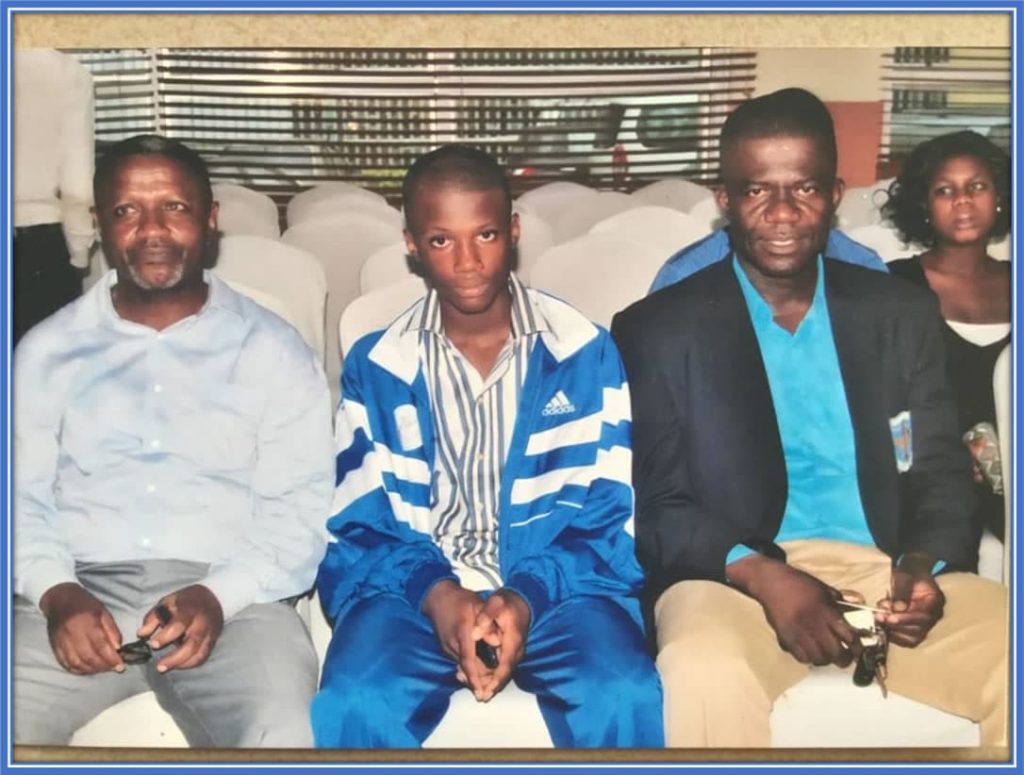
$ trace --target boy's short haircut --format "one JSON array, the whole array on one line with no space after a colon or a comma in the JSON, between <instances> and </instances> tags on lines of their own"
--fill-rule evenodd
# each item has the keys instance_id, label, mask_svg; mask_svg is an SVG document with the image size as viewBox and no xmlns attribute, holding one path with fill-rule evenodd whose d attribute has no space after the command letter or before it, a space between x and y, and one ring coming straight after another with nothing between
<instances>
[{"instance_id":1,"label":"boy's short haircut","mask_svg":"<svg viewBox=\"0 0 1024 775\"><path fill-rule=\"evenodd\" d=\"M806 137L816 140L821 150L825 153L833 173L837 168L837 147L833 120L825 104L811 92L800 88L786 88L741 103L727 118L722 128L720 138L720 153L724 160L728 148L739 140L785 136Z\"/></svg>"},{"instance_id":2,"label":"boy's short haircut","mask_svg":"<svg viewBox=\"0 0 1024 775\"><path fill-rule=\"evenodd\" d=\"M435 149L417 159L407 171L402 187L403 208L407 228L412 228L413 205L416 195L424 188L449 188L473 191L484 191L499 189L503 192L507 206L506 217L511 217L512 200L511 191L503 169L491 155L477 148L458 144L450 144Z\"/></svg>"}]
</instances>

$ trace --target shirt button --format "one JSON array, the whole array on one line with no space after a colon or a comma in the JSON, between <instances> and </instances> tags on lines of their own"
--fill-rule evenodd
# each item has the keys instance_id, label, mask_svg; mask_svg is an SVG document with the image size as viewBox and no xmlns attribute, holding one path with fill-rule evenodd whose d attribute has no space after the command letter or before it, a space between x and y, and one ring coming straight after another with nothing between
<instances>
[{"instance_id":1,"label":"shirt button","mask_svg":"<svg viewBox=\"0 0 1024 775\"><path fill-rule=\"evenodd\" d=\"M476 504L476 508L478 512L482 512L484 508L484 506L483 502L478 501Z\"/></svg>"},{"instance_id":2,"label":"shirt button","mask_svg":"<svg viewBox=\"0 0 1024 775\"><path fill-rule=\"evenodd\" d=\"M145 548L149 548L151 544L150 539L146 538L141 538L138 543L140 547Z\"/></svg>"},{"instance_id":3,"label":"shirt button","mask_svg":"<svg viewBox=\"0 0 1024 775\"><path fill-rule=\"evenodd\" d=\"M153 392L156 393L161 393L163 389L161 384L155 384L153 387Z\"/></svg>"},{"instance_id":4,"label":"shirt button","mask_svg":"<svg viewBox=\"0 0 1024 775\"><path fill-rule=\"evenodd\" d=\"M151 484L147 484L146 488L146 492L151 494L155 492L157 488L155 484L149 483Z\"/></svg>"},{"instance_id":5,"label":"shirt button","mask_svg":"<svg viewBox=\"0 0 1024 775\"><path fill-rule=\"evenodd\" d=\"M155 449L159 449L162 443L158 440L152 440L150 443L151 448Z\"/></svg>"}]
</instances>

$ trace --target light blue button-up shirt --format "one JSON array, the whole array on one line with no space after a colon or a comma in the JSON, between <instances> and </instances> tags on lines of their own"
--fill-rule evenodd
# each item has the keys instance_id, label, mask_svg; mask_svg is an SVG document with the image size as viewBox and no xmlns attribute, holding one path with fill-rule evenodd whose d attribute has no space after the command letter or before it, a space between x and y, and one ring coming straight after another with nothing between
<instances>
[{"instance_id":1,"label":"light blue button-up shirt","mask_svg":"<svg viewBox=\"0 0 1024 775\"><path fill-rule=\"evenodd\" d=\"M202 581L219 599L226 619L249 604L293 596L310 588L326 546L326 528L334 482L329 393L321 365L293 327L207 273L208 300L199 312L161 331L120 318L109 296L117 274L111 272L82 297L31 330L16 348L14 368L14 591L36 603L55 584L75 581L74 562L110 562L164 558L210 563L209 575Z\"/></svg>"},{"instance_id":2,"label":"light blue button-up shirt","mask_svg":"<svg viewBox=\"0 0 1024 775\"><path fill-rule=\"evenodd\" d=\"M733 266L747 304L764 363L777 420L787 472L788 498L775 543L793 540L820 538L874 546L875 542L868 527L859 491L854 433L836 351L824 289L823 259L818 258L817 281L812 304L797 328L792 334L774 322L771 307L758 293L734 256ZM727 553L726 565L753 552L740 544Z\"/></svg>"}]
</instances>

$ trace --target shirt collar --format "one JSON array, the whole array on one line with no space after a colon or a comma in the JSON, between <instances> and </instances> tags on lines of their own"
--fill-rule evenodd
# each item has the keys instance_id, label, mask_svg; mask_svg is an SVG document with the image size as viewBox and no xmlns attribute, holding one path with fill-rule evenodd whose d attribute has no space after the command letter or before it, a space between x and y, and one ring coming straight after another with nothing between
<instances>
[{"instance_id":1,"label":"shirt collar","mask_svg":"<svg viewBox=\"0 0 1024 775\"><path fill-rule=\"evenodd\" d=\"M508 280L511 299L511 331L514 340L550 330L548 323L531 302L523 284L514 273L510 273ZM436 289L430 288L423 302L420 312L411 316L403 329L403 333L426 331L442 337L444 332L440 309L440 299Z\"/></svg>"},{"instance_id":2,"label":"shirt collar","mask_svg":"<svg viewBox=\"0 0 1024 775\"><path fill-rule=\"evenodd\" d=\"M113 305L111 290L117 283L117 271L113 268L97 281L80 307L72 323L73 328L86 328L98 325L133 325L118 315ZM232 292L227 285L209 270L203 270L203 278L209 289L206 301L196 314L184 319L205 317L220 312L225 312L240 319L244 318L242 303L238 294Z\"/></svg>"},{"instance_id":3,"label":"shirt collar","mask_svg":"<svg viewBox=\"0 0 1024 775\"><path fill-rule=\"evenodd\" d=\"M752 321L756 329L763 329L774 322L774 316L770 306L753 285L746 273L740 265L738 258L734 252L732 260L733 268L741 288ZM826 303L824 291L824 268L822 256L819 254L817 258L817 278L812 302L798 329L807 321L817 315L817 311L823 309Z\"/></svg>"}]
</instances>

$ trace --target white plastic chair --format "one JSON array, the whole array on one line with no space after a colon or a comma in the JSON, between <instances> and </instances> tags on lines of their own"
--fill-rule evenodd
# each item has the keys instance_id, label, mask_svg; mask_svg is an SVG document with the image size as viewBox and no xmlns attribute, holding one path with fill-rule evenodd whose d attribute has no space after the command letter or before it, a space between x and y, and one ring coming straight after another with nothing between
<instances>
[{"instance_id":1,"label":"white plastic chair","mask_svg":"<svg viewBox=\"0 0 1024 775\"><path fill-rule=\"evenodd\" d=\"M882 223L881 209L887 200L887 190L893 179L879 180L868 186L847 188L836 211L837 226L845 232L859 227Z\"/></svg>"},{"instance_id":2,"label":"white plastic chair","mask_svg":"<svg viewBox=\"0 0 1024 775\"><path fill-rule=\"evenodd\" d=\"M894 260L910 257L923 251L923 247L916 244L903 242L895 229L881 223L875 223L843 231L847 236L859 243L874 250L887 263Z\"/></svg>"},{"instance_id":3,"label":"white plastic chair","mask_svg":"<svg viewBox=\"0 0 1024 775\"><path fill-rule=\"evenodd\" d=\"M288 227L300 225L321 219L332 219L344 214L358 214L381 221L385 225L402 230L404 222L402 214L385 202L378 202L355 194L343 193L333 197L327 197L306 203L297 213L296 217L288 221Z\"/></svg>"},{"instance_id":4,"label":"white plastic chair","mask_svg":"<svg viewBox=\"0 0 1024 775\"><path fill-rule=\"evenodd\" d=\"M720 209L715 198L700 200L690 211L690 216L702 223L706 224L710 232L724 227L727 223L727 219Z\"/></svg>"},{"instance_id":5,"label":"white plastic chair","mask_svg":"<svg viewBox=\"0 0 1024 775\"><path fill-rule=\"evenodd\" d=\"M565 208L582 199L590 198L597 195L598 191L578 183L567 181L555 181L540 186L523 193L514 202L514 208L523 212L530 211L541 215L550 223L554 222Z\"/></svg>"},{"instance_id":6,"label":"white plastic chair","mask_svg":"<svg viewBox=\"0 0 1024 775\"><path fill-rule=\"evenodd\" d=\"M586 233L596 223L612 215L643 205L642 201L620 192L601 191L595 196L576 201L562 210L557 217L549 220L553 230L556 244L564 243Z\"/></svg>"},{"instance_id":7,"label":"white plastic chair","mask_svg":"<svg viewBox=\"0 0 1024 775\"><path fill-rule=\"evenodd\" d=\"M337 336L337 329L342 310L359 294L359 274L365 260L378 249L401 240L401 230L361 214L345 213L334 218L313 220L288 228L281 237L282 241L305 250L317 258L324 270L328 288L326 323L325 367L335 403L338 397L338 378L340 374L340 361Z\"/></svg>"},{"instance_id":8,"label":"white plastic chair","mask_svg":"<svg viewBox=\"0 0 1024 775\"><path fill-rule=\"evenodd\" d=\"M348 304L340 317L338 328L338 339L342 355L346 355L354 343L367 334L384 328L415 302L426 294L427 288L423 280L415 275L411 275L406 279L400 282L387 285L359 296Z\"/></svg>"},{"instance_id":9,"label":"white plastic chair","mask_svg":"<svg viewBox=\"0 0 1024 775\"><path fill-rule=\"evenodd\" d=\"M1006 261L1011 260L1012 242L1012 234L1008 234L998 241L990 243L988 247L988 254L997 260Z\"/></svg>"},{"instance_id":10,"label":"white plastic chair","mask_svg":"<svg viewBox=\"0 0 1024 775\"><path fill-rule=\"evenodd\" d=\"M226 235L253 235L275 239L280 236L279 213L276 203L268 195L239 185L227 183L217 183L212 186L214 200L219 203L218 220L219 230Z\"/></svg>"},{"instance_id":11,"label":"white plastic chair","mask_svg":"<svg viewBox=\"0 0 1024 775\"><path fill-rule=\"evenodd\" d=\"M518 244L519 261L517 275L525 282L529 284L530 273L541 255L555 243L554 232L546 219L530 211L520 211L517 205L520 225L520 238Z\"/></svg>"},{"instance_id":12,"label":"white plastic chair","mask_svg":"<svg viewBox=\"0 0 1024 775\"><path fill-rule=\"evenodd\" d=\"M604 234L587 234L569 242L550 248L535 265L531 277L531 285L562 299L573 305L591 320L607 327L615 313L646 295L654 276L665 260L664 250L642 242Z\"/></svg>"},{"instance_id":13,"label":"white plastic chair","mask_svg":"<svg viewBox=\"0 0 1024 775\"><path fill-rule=\"evenodd\" d=\"M975 747L980 744L980 730L977 724L967 719L952 715L893 693L884 699L876 683L866 687L854 686L851 671L829 666L813 668L808 676L785 692L775 703L770 719L773 748L856 748Z\"/></svg>"},{"instance_id":14,"label":"white plastic chair","mask_svg":"<svg viewBox=\"0 0 1024 775\"><path fill-rule=\"evenodd\" d=\"M708 187L680 178L670 178L656 181L632 192L631 196L641 200L646 204L667 207L685 213L689 213L695 205L710 198L714 199L714 192Z\"/></svg>"},{"instance_id":15,"label":"white plastic chair","mask_svg":"<svg viewBox=\"0 0 1024 775\"><path fill-rule=\"evenodd\" d=\"M403 281L411 276L407 260L407 249L404 240L384 246L377 250L368 257L361 267L359 277L359 285L360 293L364 294L382 287Z\"/></svg>"},{"instance_id":16,"label":"white plastic chair","mask_svg":"<svg viewBox=\"0 0 1024 775\"><path fill-rule=\"evenodd\" d=\"M614 236L646 243L662 250L666 259L680 249L701 239L711 232L706 225L689 215L678 210L663 206L647 205L622 212L601 220L591 228L590 233Z\"/></svg>"},{"instance_id":17,"label":"white plastic chair","mask_svg":"<svg viewBox=\"0 0 1024 775\"><path fill-rule=\"evenodd\" d=\"M326 181L293 196L286 206L286 220L289 226L295 225L309 219L309 213L318 212L322 201L353 199L361 200L370 205L376 205L382 208L390 208L385 198L381 195L353 184L341 181Z\"/></svg>"},{"instance_id":18,"label":"white plastic chair","mask_svg":"<svg viewBox=\"0 0 1024 775\"><path fill-rule=\"evenodd\" d=\"M243 293L251 289L256 292L250 296L282 317L296 328L313 350L323 359L325 348L325 313L327 293L327 281L321 264L306 251L265 237L230 235L221 238L217 262L213 269L216 274Z\"/></svg>"}]
</instances>

